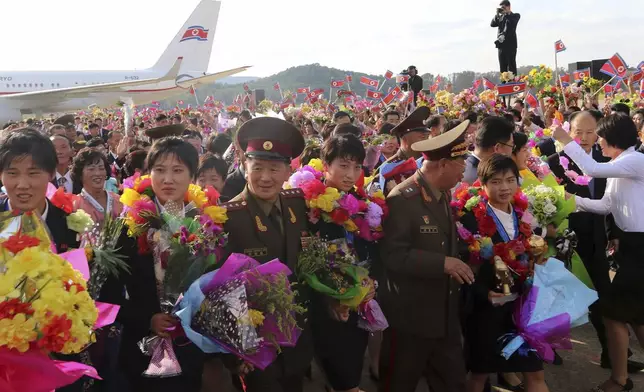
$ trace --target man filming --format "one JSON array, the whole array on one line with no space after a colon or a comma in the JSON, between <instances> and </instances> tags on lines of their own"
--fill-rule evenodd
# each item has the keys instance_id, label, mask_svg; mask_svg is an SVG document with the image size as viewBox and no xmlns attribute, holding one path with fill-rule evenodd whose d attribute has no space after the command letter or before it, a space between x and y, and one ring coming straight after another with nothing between
<instances>
[{"instance_id":1,"label":"man filming","mask_svg":"<svg viewBox=\"0 0 644 392\"><path fill-rule=\"evenodd\" d=\"M498 50L498 55L501 73L509 71L516 75L517 73L516 59L517 47L517 38L516 31L517 25L520 19L520 14L511 12L511 3L507 0L502 0L496 14L491 23L491 27L498 27L497 40L494 42Z\"/></svg>"}]
</instances>

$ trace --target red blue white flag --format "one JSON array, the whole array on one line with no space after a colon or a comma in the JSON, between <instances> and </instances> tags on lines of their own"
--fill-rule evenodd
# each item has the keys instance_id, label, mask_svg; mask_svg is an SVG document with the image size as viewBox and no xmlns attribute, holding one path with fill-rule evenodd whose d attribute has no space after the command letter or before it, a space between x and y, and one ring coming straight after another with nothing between
<instances>
[{"instance_id":1,"label":"red blue white flag","mask_svg":"<svg viewBox=\"0 0 644 392\"><path fill-rule=\"evenodd\" d=\"M565 45L562 40L559 40L555 42L555 52L558 53L565 51L567 49Z\"/></svg>"},{"instance_id":2,"label":"red blue white flag","mask_svg":"<svg viewBox=\"0 0 644 392\"><path fill-rule=\"evenodd\" d=\"M371 79L367 77L363 76L361 77L360 78L360 83L369 87L374 88L378 88L379 84L379 81L377 80Z\"/></svg>"},{"instance_id":3,"label":"red blue white flag","mask_svg":"<svg viewBox=\"0 0 644 392\"><path fill-rule=\"evenodd\" d=\"M498 95L505 96L517 94L522 92L526 90L526 82L520 82L518 83L508 83L497 86Z\"/></svg>"}]
</instances>

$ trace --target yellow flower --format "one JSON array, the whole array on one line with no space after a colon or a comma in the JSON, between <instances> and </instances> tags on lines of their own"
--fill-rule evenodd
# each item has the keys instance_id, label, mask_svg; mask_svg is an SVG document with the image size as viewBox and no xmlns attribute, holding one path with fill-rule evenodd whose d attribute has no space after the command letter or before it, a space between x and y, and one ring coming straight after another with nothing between
<instances>
[{"instance_id":1,"label":"yellow flower","mask_svg":"<svg viewBox=\"0 0 644 392\"><path fill-rule=\"evenodd\" d=\"M309 160L308 166L309 166L318 171L322 172L323 170L323 164L321 160L321 159L316 158Z\"/></svg>"},{"instance_id":2,"label":"yellow flower","mask_svg":"<svg viewBox=\"0 0 644 392\"><path fill-rule=\"evenodd\" d=\"M589 76L588 78L587 76L583 78L583 81L586 82L589 80Z\"/></svg>"},{"instance_id":3,"label":"yellow flower","mask_svg":"<svg viewBox=\"0 0 644 392\"><path fill-rule=\"evenodd\" d=\"M529 73L530 76L535 76L537 72L537 69L532 69Z\"/></svg>"},{"instance_id":4,"label":"yellow flower","mask_svg":"<svg viewBox=\"0 0 644 392\"><path fill-rule=\"evenodd\" d=\"M551 136L553 131L551 130L553 129L547 128L543 130L544 135L549 137Z\"/></svg>"},{"instance_id":5,"label":"yellow flower","mask_svg":"<svg viewBox=\"0 0 644 392\"><path fill-rule=\"evenodd\" d=\"M150 178L150 176L149 175L146 175L138 177L134 183L133 188L137 190L141 182Z\"/></svg>"},{"instance_id":6,"label":"yellow flower","mask_svg":"<svg viewBox=\"0 0 644 392\"><path fill-rule=\"evenodd\" d=\"M332 187L327 187L324 194L319 196L316 198L309 201L310 208L319 208L323 211L327 212L331 212L334 206L334 202L340 198L340 195L337 189Z\"/></svg>"},{"instance_id":7,"label":"yellow flower","mask_svg":"<svg viewBox=\"0 0 644 392\"><path fill-rule=\"evenodd\" d=\"M531 151L533 156L540 157L541 155L540 149L537 147L533 147Z\"/></svg>"},{"instance_id":8,"label":"yellow flower","mask_svg":"<svg viewBox=\"0 0 644 392\"><path fill-rule=\"evenodd\" d=\"M187 192L187 196L188 202L193 202L196 207L200 208L209 201L204 191L199 186L194 184L190 184Z\"/></svg>"},{"instance_id":9,"label":"yellow flower","mask_svg":"<svg viewBox=\"0 0 644 392\"><path fill-rule=\"evenodd\" d=\"M129 207L133 207L135 202L139 200L141 196L142 195L130 188L125 188L121 197L120 200L122 204Z\"/></svg>"},{"instance_id":10,"label":"yellow flower","mask_svg":"<svg viewBox=\"0 0 644 392\"><path fill-rule=\"evenodd\" d=\"M91 228L94 224L94 222L89 214L88 214L83 210L77 210L77 211L67 216L66 220L68 228L78 233L82 233Z\"/></svg>"},{"instance_id":11,"label":"yellow flower","mask_svg":"<svg viewBox=\"0 0 644 392\"><path fill-rule=\"evenodd\" d=\"M36 320L32 318L27 319L25 314L20 313L16 315L11 319L0 319L0 347L4 346L10 349L14 349L24 353L29 349L30 343L36 340L38 336L36 329Z\"/></svg>"},{"instance_id":12,"label":"yellow flower","mask_svg":"<svg viewBox=\"0 0 644 392\"><path fill-rule=\"evenodd\" d=\"M372 194L372 197L379 199L384 200L385 198L384 194L382 190L378 190Z\"/></svg>"},{"instance_id":13,"label":"yellow flower","mask_svg":"<svg viewBox=\"0 0 644 392\"><path fill-rule=\"evenodd\" d=\"M344 225L346 230L350 232L354 232L358 230L358 228L356 225L353 221L353 220L350 219L346 221Z\"/></svg>"},{"instance_id":14,"label":"yellow flower","mask_svg":"<svg viewBox=\"0 0 644 392\"><path fill-rule=\"evenodd\" d=\"M328 249L330 253L336 253L337 251L337 245L333 244L331 244Z\"/></svg>"},{"instance_id":15,"label":"yellow flower","mask_svg":"<svg viewBox=\"0 0 644 392\"><path fill-rule=\"evenodd\" d=\"M226 208L217 206L209 206L204 209L204 213L210 217L215 223L219 224L223 224L228 220Z\"/></svg>"}]
</instances>

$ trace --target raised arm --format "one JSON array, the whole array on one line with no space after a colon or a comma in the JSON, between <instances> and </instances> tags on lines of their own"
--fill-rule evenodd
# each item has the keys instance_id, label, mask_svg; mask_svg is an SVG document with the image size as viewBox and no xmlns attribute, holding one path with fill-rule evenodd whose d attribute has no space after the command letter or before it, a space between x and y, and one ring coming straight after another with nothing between
<instances>
[{"instance_id":1,"label":"raised arm","mask_svg":"<svg viewBox=\"0 0 644 392\"><path fill-rule=\"evenodd\" d=\"M564 148L564 152L573 160L586 175L599 178L632 178L638 176L638 165L641 172L641 162L630 157L630 156L604 163L597 162L579 146L576 142L572 141L567 144Z\"/></svg>"}]
</instances>

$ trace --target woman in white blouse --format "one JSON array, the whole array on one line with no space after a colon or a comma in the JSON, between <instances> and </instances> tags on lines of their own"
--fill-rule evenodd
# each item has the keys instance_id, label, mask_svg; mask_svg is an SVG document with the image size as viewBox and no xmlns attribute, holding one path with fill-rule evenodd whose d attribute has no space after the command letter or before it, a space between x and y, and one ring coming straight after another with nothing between
<instances>
[{"instance_id":1,"label":"woman in white blouse","mask_svg":"<svg viewBox=\"0 0 644 392\"><path fill-rule=\"evenodd\" d=\"M634 149L638 139L637 128L632 120L624 114L613 114L601 120L598 124L597 132L601 149L604 156L612 159L606 163L598 163L579 146L562 128L554 130L553 137L565 146L564 151L586 175L597 178L608 178L604 197L600 200L592 200L575 196L578 209L602 215L612 214L618 230L615 256L619 268L609 288L600 300L608 337L609 353L612 365L612 373L610 379L594 390L608 392L633 390L633 384L627 375L627 361L629 340L628 323L632 326L640 343L644 348L644 207L644 154L638 152Z\"/></svg>"}]
</instances>

